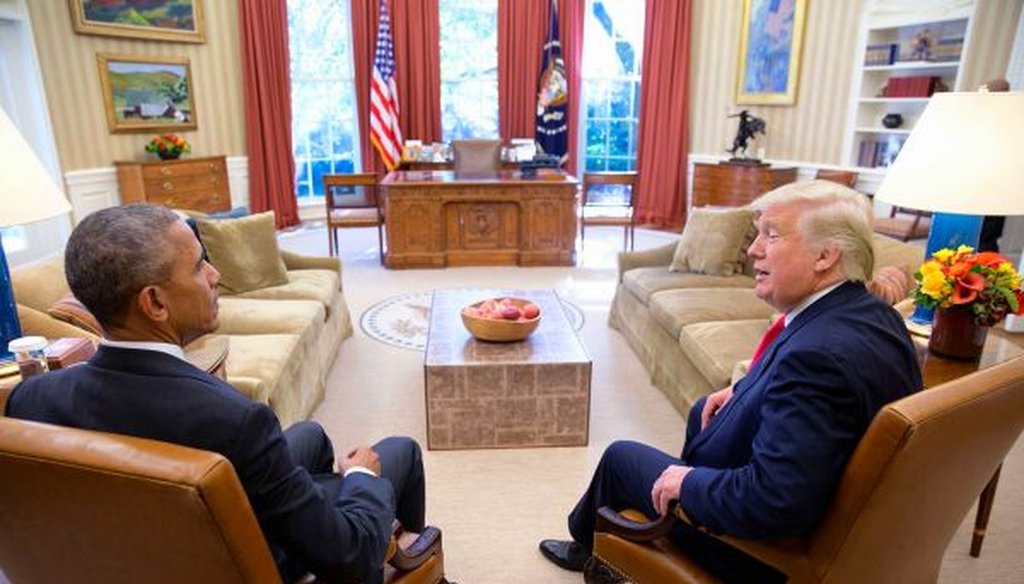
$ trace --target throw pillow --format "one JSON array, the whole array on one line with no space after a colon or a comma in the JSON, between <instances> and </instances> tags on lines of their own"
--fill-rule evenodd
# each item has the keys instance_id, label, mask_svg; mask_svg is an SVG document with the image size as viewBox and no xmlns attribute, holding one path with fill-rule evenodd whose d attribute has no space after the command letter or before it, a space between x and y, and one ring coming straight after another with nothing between
<instances>
[{"instance_id":1,"label":"throw pillow","mask_svg":"<svg viewBox=\"0 0 1024 584\"><path fill-rule=\"evenodd\" d=\"M868 290L892 306L907 297L909 293L910 281L906 273L902 268L895 266L885 266L877 270L871 280L866 283Z\"/></svg>"},{"instance_id":2,"label":"throw pillow","mask_svg":"<svg viewBox=\"0 0 1024 584\"><path fill-rule=\"evenodd\" d=\"M744 242L753 223L754 212L746 208L714 209L699 207L693 209L684 228L669 269L675 272L690 272L721 276L728 276L742 272L743 266Z\"/></svg>"},{"instance_id":3,"label":"throw pillow","mask_svg":"<svg viewBox=\"0 0 1024 584\"><path fill-rule=\"evenodd\" d=\"M198 228L210 262L221 273L220 288L229 294L237 294L257 289L289 283L285 266L281 258L276 237L273 211L240 218L213 220L201 218L197 220Z\"/></svg>"},{"instance_id":4,"label":"throw pillow","mask_svg":"<svg viewBox=\"0 0 1024 584\"><path fill-rule=\"evenodd\" d=\"M72 325L98 336L103 336L103 329L93 314L69 291L54 303L47 311L50 316L56 319Z\"/></svg>"}]
</instances>

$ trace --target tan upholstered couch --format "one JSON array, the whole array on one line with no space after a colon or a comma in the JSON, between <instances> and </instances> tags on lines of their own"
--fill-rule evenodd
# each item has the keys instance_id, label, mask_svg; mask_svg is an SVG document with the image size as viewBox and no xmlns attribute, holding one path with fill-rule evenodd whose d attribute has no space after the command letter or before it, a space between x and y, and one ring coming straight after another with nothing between
<instances>
[{"instance_id":1,"label":"tan upholstered couch","mask_svg":"<svg viewBox=\"0 0 1024 584\"><path fill-rule=\"evenodd\" d=\"M768 326L774 310L754 295L750 261L745 259L744 273L728 276L720 276L668 271L677 245L672 243L657 248L619 254L619 279L609 316L609 325L622 333L649 373L652 381L683 415L699 397L728 385L734 377L734 370L750 357ZM894 265L912 275L923 259L923 249L883 236L874 234L875 269Z\"/></svg>"},{"instance_id":2,"label":"tan upholstered couch","mask_svg":"<svg viewBox=\"0 0 1024 584\"><path fill-rule=\"evenodd\" d=\"M259 289L233 296L220 296L220 327L214 334L227 336L229 348L226 366L227 381L245 394L272 407L284 427L309 417L323 399L326 377L343 340L352 335L350 314L341 287L341 263L333 258L308 257L282 251L281 255L287 269L288 284ZM24 334L56 337L85 337L98 340L97 336L49 315L50 308L70 291L63 270L63 257L57 257L40 263L15 269L12 273L13 287Z\"/></svg>"}]
</instances>

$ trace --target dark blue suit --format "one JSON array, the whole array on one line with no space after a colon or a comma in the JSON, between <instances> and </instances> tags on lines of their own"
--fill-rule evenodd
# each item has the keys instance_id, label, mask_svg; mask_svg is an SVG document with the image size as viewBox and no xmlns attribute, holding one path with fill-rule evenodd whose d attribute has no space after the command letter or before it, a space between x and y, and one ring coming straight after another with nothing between
<instances>
[{"instance_id":1,"label":"dark blue suit","mask_svg":"<svg viewBox=\"0 0 1024 584\"><path fill-rule=\"evenodd\" d=\"M680 504L694 523L711 531L747 538L770 539L807 532L822 516L832 498L846 462L877 411L887 403L921 389L922 381L914 347L898 314L866 290L861 283L846 282L824 296L796 316L743 379L735 384L733 396L702 432L700 426L703 398L693 405L688 422L686 443L680 459L634 442L615 442L605 453L588 490L569 517L569 528L575 540L591 547L596 509L604 504L618 509L633 507L655 516L650 494L653 484L667 466L680 463L695 468L684 478ZM751 579L737 551L691 529L679 528L674 538L709 569L728 579Z\"/></svg>"},{"instance_id":2,"label":"dark blue suit","mask_svg":"<svg viewBox=\"0 0 1024 584\"><path fill-rule=\"evenodd\" d=\"M378 444L384 479L354 472L343 479L332 472L334 451L319 426L308 422L297 426L305 436L295 444L290 427L287 438L269 407L249 400L224 382L175 357L158 352L101 346L95 356L84 365L31 378L19 385L8 399L7 414L13 417L154 439L216 452L225 456L233 465L263 531L288 581L308 569L329 582L365 581L377 578L391 533L398 492L398 516L412 530L422 529L423 505L423 477L419 449L411 439L388 439Z\"/></svg>"}]
</instances>

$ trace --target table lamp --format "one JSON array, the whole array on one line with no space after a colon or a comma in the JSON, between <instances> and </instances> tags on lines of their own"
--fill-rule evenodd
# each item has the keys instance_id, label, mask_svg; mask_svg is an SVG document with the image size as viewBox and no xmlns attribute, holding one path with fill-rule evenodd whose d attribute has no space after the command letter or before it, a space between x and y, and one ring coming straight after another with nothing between
<instances>
[{"instance_id":1,"label":"table lamp","mask_svg":"<svg viewBox=\"0 0 1024 584\"><path fill-rule=\"evenodd\" d=\"M0 108L0 228L21 225L55 217L70 211L70 206L62 191L54 182L49 173L3 110ZM0 356L10 357L7 347L10 340L22 336L5 253L0 238L0 336Z\"/></svg>"},{"instance_id":2,"label":"table lamp","mask_svg":"<svg viewBox=\"0 0 1024 584\"><path fill-rule=\"evenodd\" d=\"M930 100L875 194L876 200L898 206L934 212L925 257L944 247L954 248L963 244L977 248L984 215L1024 215L1024 164L1021 160L1020 149L1024 134L1024 93L978 93L936 93ZM931 323L931 310L919 308L909 319L916 324Z\"/></svg>"}]
</instances>

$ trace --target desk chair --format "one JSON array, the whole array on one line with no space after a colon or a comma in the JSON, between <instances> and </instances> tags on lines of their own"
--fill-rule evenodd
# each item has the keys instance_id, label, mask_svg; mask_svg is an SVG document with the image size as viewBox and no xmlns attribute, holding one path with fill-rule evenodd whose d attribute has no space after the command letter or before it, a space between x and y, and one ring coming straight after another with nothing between
<instances>
[{"instance_id":1,"label":"desk chair","mask_svg":"<svg viewBox=\"0 0 1024 584\"><path fill-rule=\"evenodd\" d=\"M622 226L624 230L624 250L627 245L631 251L634 247L634 231L635 227L634 210L634 202L637 174L634 170L627 172L590 172L584 174L581 198L581 206L580 229L581 243L585 241L585 229L587 225L610 226Z\"/></svg>"},{"instance_id":2,"label":"desk chair","mask_svg":"<svg viewBox=\"0 0 1024 584\"><path fill-rule=\"evenodd\" d=\"M209 582L247 584L282 584L276 565L232 465L219 454L156 441L0 417L0 527L0 564L12 582L74 582L78 584L129 582L168 584ZM444 582L440 533L430 526L404 551L392 540L395 555L390 561L404 570L387 569L385 581L391 584L436 584ZM316 579L308 576L300 582L315 584Z\"/></svg>"},{"instance_id":3,"label":"desk chair","mask_svg":"<svg viewBox=\"0 0 1024 584\"><path fill-rule=\"evenodd\" d=\"M1020 357L920 392L887 405L876 416L846 466L833 501L819 525L804 537L773 541L756 541L720 536L723 541L789 575L788 583L937 582L943 555L958 526L1024 428L1024 357ZM596 529L594 559L587 566L586 582L596 582L609 573L623 575L638 584L718 582L664 536L676 521L689 521L679 508L654 523L634 511L619 513L602 507Z\"/></svg>"},{"instance_id":4,"label":"desk chair","mask_svg":"<svg viewBox=\"0 0 1024 584\"><path fill-rule=\"evenodd\" d=\"M338 254L337 228L376 227L378 232L378 243L381 263L383 263L383 236L384 216L377 189L377 175L370 173L361 174L324 174L323 179L324 195L326 204L327 228L329 239L329 250L331 257Z\"/></svg>"},{"instance_id":5,"label":"desk chair","mask_svg":"<svg viewBox=\"0 0 1024 584\"><path fill-rule=\"evenodd\" d=\"M931 220L931 213L897 206L893 206L888 218L883 217L874 219L874 231L878 233L904 241L915 239L924 239L929 236Z\"/></svg>"},{"instance_id":6,"label":"desk chair","mask_svg":"<svg viewBox=\"0 0 1024 584\"><path fill-rule=\"evenodd\" d=\"M858 173L852 171L825 169L818 169L815 178L820 179L827 180L841 184L850 188L854 188L858 179Z\"/></svg>"},{"instance_id":7,"label":"desk chair","mask_svg":"<svg viewBox=\"0 0 1024 584\"><path fill-rule=\"evenodd\" d=\"M501 150L502 144L500 140L471 139L473 140L455 140L451 142L454 160L454 171L464 173L488 173L498 171L501 165Z\"/></svg>"}]
</instances>

